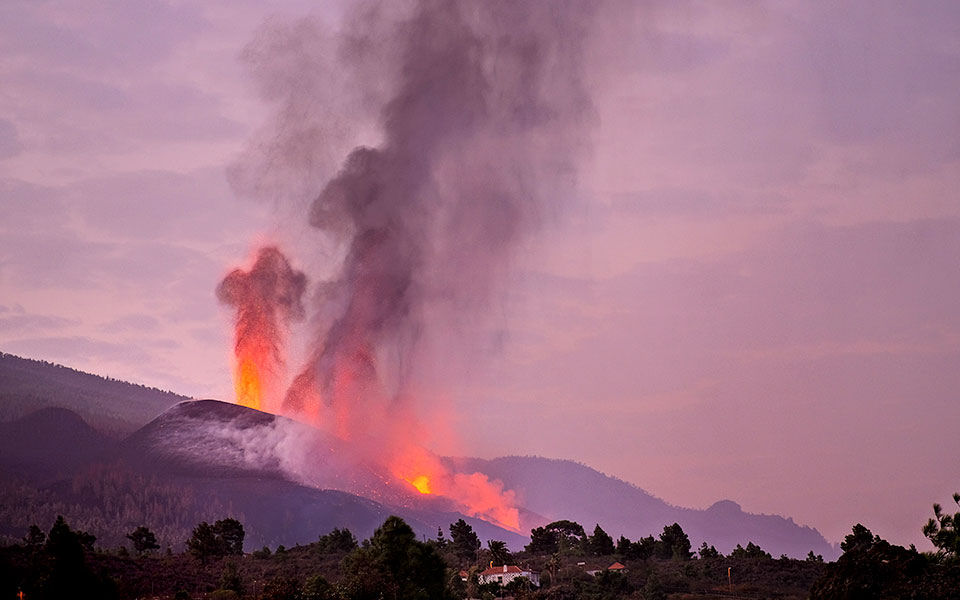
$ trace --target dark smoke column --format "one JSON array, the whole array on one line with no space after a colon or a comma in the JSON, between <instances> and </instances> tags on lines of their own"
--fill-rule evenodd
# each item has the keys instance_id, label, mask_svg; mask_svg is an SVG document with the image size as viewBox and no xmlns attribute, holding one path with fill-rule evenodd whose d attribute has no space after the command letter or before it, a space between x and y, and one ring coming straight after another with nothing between
<instances>
[{"instance_id":1,"label":"dark smoke column","mask_svg":"<svg viewBox=\"0 0 960 600\"><path fill-rule=\"evenodd\" d=\"M580 136L590 104L581 79L582 39L593 8L589 2L461 2L423 1L408 19L388 22L386 35L376 9L362 12L342 49L344 64L370 70L364 59L366 47L387 44L385 78L395 83L381 111L382 144L378 148L358 147L349 154L340 170L312 202L310 224L347 243L348 252L338 275L329 285L322 313L329 315L308 362L287 393L284 408L312 413L320 403L331 410L337 431L346 438L366 430L390 409L383 406L403 396L405 358L424 324L425 302L441 298L459 301L482 297L519 238L536 224L543 203L553 201L552 194L575 184L574 159L583 143ZM386 366L399 384L387 390L383 378ZM391 357L396 364L384 365L384 355Z\"/></svg>"},{"instance_id":2,"label":"dark smoke column","mask_svg":"<svg viewBox=\"0 0 960 600\"><path fill-rule=\"evenodd\" d=\"M255 263L249 271L236 269L227 275L215 290L219 301L236 309L235 324L235 376L236 402L245 406L271 412L279 412L284 361L283 355L286 327L288 321L303 318L302 296L306 286L305 274L293 269L284 255L274 246L259 249Z\"/></svg>"}]
</instances>

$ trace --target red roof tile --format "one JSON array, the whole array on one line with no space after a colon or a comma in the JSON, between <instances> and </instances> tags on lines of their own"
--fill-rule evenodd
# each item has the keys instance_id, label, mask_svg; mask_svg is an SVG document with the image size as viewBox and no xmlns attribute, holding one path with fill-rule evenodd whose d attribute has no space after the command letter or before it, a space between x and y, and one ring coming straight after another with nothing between
<instances>
[{"instance_id":1,"label":"red roof tile","mask_svg":"<svg viewBox=\"0 0 960 600\"><path fill-rule=\"evenodd\" d=\"M509 573L521 573L525 571L521 569L515 565L508 565L505 570L504 566L498 566L489 568L480 573L481 576Z\"/></svg>"}]
</instances>

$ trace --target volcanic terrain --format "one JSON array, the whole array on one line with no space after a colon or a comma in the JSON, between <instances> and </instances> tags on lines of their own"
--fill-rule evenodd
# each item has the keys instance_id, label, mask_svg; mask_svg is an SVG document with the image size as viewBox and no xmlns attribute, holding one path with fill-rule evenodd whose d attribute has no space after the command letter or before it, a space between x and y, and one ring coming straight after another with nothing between
<instances>
[{"instance_id":1,"label":"volcanic terrain","mask_svg":"<svg viewBox=\"0 0 960 600\"><path fill-rule=\"evenodd\" d=\"M720 501L704 511L673 506L633 485L572 461L532 457L442 459L452 471L478 472L514 491L521 509L521 533L460 513L451 501L414 491L383 467L351 449L351 444L300 422L213 399L177 403L119 441L95 430L73 411L57 407L59 386L64 368L30 361L38 406L48 407L0 425L0 471L3 483L0 535L19 538L30 523L45 525L60 513L94 533L104 543L119 543L124 533L144 523L158 531L163 543L178 548L196 522L235 516L246 525L248 549L310 542L336 527L349 529L362 539L392 513L403 517L423 537L432 537L461 517L472 525L482 539L500 539L516 550L526 543L529 529L559 519L576 520L590 530L598 523L615 538L622 534L632 539L659 533L665 525L678 521L697 547L703 540L725 552L751 541L775 555L803 557L811 550L830 559L838 553L817 531L780 516L744 513L734 501ZM0 366L16 365L22 372L23 361L6 356ZM130 385L132 399L144 389ZM0 381L10 381L9 375L0 372Z\"/></svg>"}]
</instances>

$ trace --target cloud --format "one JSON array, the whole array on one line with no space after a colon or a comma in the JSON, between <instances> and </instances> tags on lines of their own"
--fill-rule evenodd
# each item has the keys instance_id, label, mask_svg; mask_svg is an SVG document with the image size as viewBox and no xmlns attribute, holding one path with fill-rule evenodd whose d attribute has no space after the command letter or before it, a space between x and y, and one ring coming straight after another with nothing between
<instances>
[{"instance_id":1,"label":"cloud","mask_svg":"<svg viewBox=\"0 0 960 600\"><path fill-rule=\"evenodd\" d=\"M82 336L52 336L50 337L33 337L9 339L3 342L6 351L25 356L45 357L45 359L69 365L97 365L100 361L117 362L139 362L146 363L151 361L151 355L136 343L122 343ZM102 367L95 369L98 373L102 371Z\"/></svg>"},{"instance_id":2,"label":"cloud","mask_svg":"<svg viewBox=\"0 0 960 600\"><path fill-rule=\"evenodd\" d=\"M895 210L912 218L926 216L930 203L904 203L902 197L917 194L914 178L931 177L950 189L960 152L960 104L955 90L960 89L960 56L953 33L959 16L951 3L927 5L923 11L893 3L855 4L816 6L756 4L693 9L679 4L649 6L618 23L632 35L610 36L611 47L598 56L595 70L600 131L595 140L597 166L585 182L594 194L603 198L609 193L642 194L655 200L654 210L671 207L699 219L710 204L736 213L744 207L775 207L789 217L823 218L828 210L844 211L845 218L873 219ZM694 57L676 66L661 58L669 47L671 55ZM673 40L658 51L661 37ZM898 191L890 198L884 191L892 186ZM690 193L703 199L690 205Z\"/></svg>"},{"instance_id":3,"label":"cloud","mask_svg":"<svg viewBox=\"0 0 960 600\"><path fill-rule=\"evenodd\" d=\"M0 40L4 40L0 47L11 62L30 62L41 65L53 63L60 68L86 69L107 74L147 68L168 56L178 41L200 34L208 26L199 9L193 5L149 0L130 2L115 0L84 7L62 4L15 1L3 3L4 18L0 19Z\"/></svg>"},{"instance_id":4,"label":"cloud","mask_svg":"<svg viewBox=\"0 0 960 600\"><path fill-rule=\"evenodd\" d=\"M32 149L64 154L88 149L98 153L127 151L140 147L147 142L211 142L238 138L246 131L239 123L226 116L219 97L186 84L153 80L130 83L100 79L100 73L76 74L59 71L36 71L33 66L9 70L5 74L5 82L10 93L8 110L16 116L17 127L31 137ZM70 104L64 104L63 98L71 98Z\"/></svg>"},{"instance_id":5,"label":"cloud","mask_svg":"<svg viewBox=\"0 0 960 600\"><path fill-rule=\"evenodd\" d=\"M214 281L223 268L219 263L211 260L205 252L180 245L147 241L135 242L91 241L69 231L44 234L5 234L0 241L0 274L5 279L18 282L21 287L63 290L110 290L115 298L118 291L133 292L146 298L163 299L169 293L197 287L205 276Z\"/></svg>"},{"instance_id":6,"label":"cloud","mask_svg":"<svg viewBox=\"0 0 960 600\"><path fill-rule=\"evenodd\" d=\"M22 314L17 314L10 316L0 317L0 334L7 336L28 333L35 333L41 330L59 330L80 324L78 320L48 315ZM6 306L0 311L0 315L6 313Z\"/></svg>"},{"instance_id":7,"label":"cloud","mask_svg":"<svg viewBox=\"0 0 960 600\"><path fill-rule=\"evenodd\" d=\"M221 26L214 31L204 8L152 0L129 2L109 2L81 9L53 3L13 2L0 7L0 49L5 57L0 73L5 85L0 110L13 126L21 142L15 146L5 131L0 131L0 158L20 148L7 173L36 182L66 181L115 171L117 167L185 168L225 163L231 144L237 147L247 129L236 117L243 114L243 102L236 99L240 85L214 72L204 52L221 52L225 37L239 34Z\"/></svg>"},{"instance_id":8,"label":"cloud","mask_svg":"<svg viewBox=\"0 0 960 600\"><path fill-rule=\"evenodd\" d=\"M122 173L84 180L64 190L64 194L74 199L73 210L90 229L123 239L175 241L180 240L207 240L215 232L228 235L231 229L250 228L250 214L232 197L221 169L208 169L185 174L166 171L142 171Z\"/></svg>"},{"instance_id":9,"label":"cloud","mask_svg":"<svg viewBox=\"0 0 960 600\"><path fill-rule=\"evenodd\" d=\"M960 334L960 321L954 308L960 303L960 277L956 276L955 256L960 256L960 219L944 219L896 223L875 223L838 227L809 223L780 228L743 251L724 258L706 261L686 260L639 264L626 274L586 287L574 279L544 295L550 298L567 298L557 313L544 312L543 302L536 302L536 315L525 315L513 324L521 332L535 322L549 341L557 336L552 331L570 329L555 321L588 319L581 347L559 362L555 356L540 367L551 369L560 379L580 381L576 388L584 392L596 386L593 373L607 372L605 384L625 396L631 390L652 392L678 381L693 381L730 366L728 361L741 353L790 347L833 348L871 353L881 347L909 352L952 332ZM540 298L542 287L538 279L520 282L528 299ZM606 306L612 314L590 315L591 305Z\"/></svg>"},{"instance_id":10,"label":"cloud","mask_svg":"<svg viewBox=\"0 0 960 600\"><path fill-rule=\"evenodd\" d=\"M960 109L948 101L960 81L960 57L954 44L954 26L958 16L957 7L948 3L929 3L922 11L891 3L876 7L873 3L861 2L839 6L810 6L810 17L799 25L801 45L792 50L804 53L791 58L805 61L812 71L825 131L839 141L851 143L868 140L908 142L919 134L928 142L936 140L928 135L937 127L955 128Z\"/></svg>"},{"instance_id":11,"label":"cloud","mask_svg":"<svg viewBox=\"0 0 960 600\"><path fill-rule=\"evenodd\" d=\"M37 232L63 228L67 224L66 211L57 189L34 184L11 178L0 178L0 190L4 203L4 218L0 220L0 231L11 232Z\"/></svg>"},{"instance_id":12,"label":"cloud","mask_svg":"<svg viewBox=\"0 0 960 600\"><path fill-rule=\"evenodd\" d=\"M110 253L110 245L102 243L89 241L65 231L22 233L7 232L0 240L0 279L7 283L15 281L20 289L54 288L95 289L101 282L93 276Z\"/></svg>"},{"instance_id":13,"label":"cloud","mask_svg":"<svg viewBox=\"0 0 960 600\"><path fill-rule=\"evenodd\" d=\"M596 212L603 213L607 211L613 214L601 216L614 218L618 215L633 218L640 216L644 218L677 217L714 220L720 218L734 218L746 215L790 215L789 200L780 193L772 191L760 192L707 189L698 189L691 187L672 186L632 192L611 193L610 203L606 206L591 208Z\"/></svg>"},{"instance_id":14,"label":"cloud","mask_svg":"<svg viewBox=\"0 0 960 600\"><path fill-rule=\"evenodd\" d=\"M6 119L0 119L0 160L18 155L22 151L23 147L19 139L18 133L13 123Z\"/></svg>"},{"instance_id":15,"label":"cloud","mask_svg":"<svg viewBox=\"0 0 960 600\"><path fill-rule=\"evenodd\" d=\"M128 314L113 320L101 326L100 330L105 333L138 332L148 332L155 331L159 325L159 321L152 315L139 313L141 314Z\"/></svg>"}]
</instances>

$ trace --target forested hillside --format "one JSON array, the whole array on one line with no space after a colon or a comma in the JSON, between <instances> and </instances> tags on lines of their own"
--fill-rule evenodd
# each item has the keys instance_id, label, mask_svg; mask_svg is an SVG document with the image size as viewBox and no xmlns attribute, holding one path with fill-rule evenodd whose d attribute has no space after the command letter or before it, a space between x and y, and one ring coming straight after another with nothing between
<instances>
[{"instance_id":1,"label":"forested hillside","mask_svg":"<svg viewBox=\"0 0 960 600\"><path fill-rule=\"evenodd\" d=\"M447 600L511 598L515 600L715 600L719 598L798 600L862 600L876 598L956 600L960 597L960 566L955 552L922 553L887 543L858 523L843 543L844 555L834 564L812 554L805 559L775 558L753 543L725 555L706 545L692 553L688 536L677 524L663 527L663 533L632 542L622 537L616 544L598 525L590 536L579 523L564 519L533 531L531 543L522 551L510 552L502 541L492 540L483 548L473 528L461 519L438 529L434 537L419 536L403 519L390 515L362 544L350 529L309 530L310 542L292 547L264 547L246 554L243 549L247 533L242 519L229 518L197 524L192 530L184 553L163 551L149 525L132 527L123 546L107 548L94 536L58 516L47 534L45 526L33 526L19 543L0 548L0 597L14 597L20 590L29 598L97 597L123 600L148 597L157 599L348 600ZM520 575L506 580L507 570Z\"/></svg>"},{"instance_id":2,"label":"forested hillside","mask_svg":"<svg viewBox=\"0 0 960 600\"><path fill-rule=\"evenodd\" d=\"M48 362L22 358L14 355L0 352L0 421L12 421L44 407L64 407L76 412L97 430L116 436L126 435L139 428L170 407L189 398L174 393L91 374Z\"/></svg>"}]
</instances>

